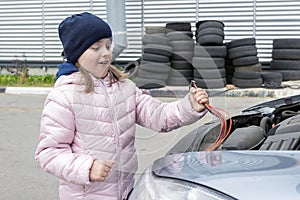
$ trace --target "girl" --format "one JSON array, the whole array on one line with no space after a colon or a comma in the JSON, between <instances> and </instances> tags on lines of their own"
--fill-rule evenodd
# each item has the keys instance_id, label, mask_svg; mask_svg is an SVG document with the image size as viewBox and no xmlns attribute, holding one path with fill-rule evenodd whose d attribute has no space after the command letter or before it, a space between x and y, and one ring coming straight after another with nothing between
<instances>
[{"instance_id":1,"label":"girl","mask_svg":"<svg viewBox=\"0 0 300 200\"><path fill-rule=\"evenodd\" d=\"M110 65L112 57L112 32L108 24L95 15L86 12L68 17L62 21L58 28L59 34L67 61L58 66L57 79L54 87L46 99L41 118L39 143L35 153L35 158L44 170L60 178L59 194L61 199L126 199L134 184L134 174L137 169L137 157L134 145L135 137L135 123L159 132L168 131L195 122L207 112L202 104L210 102L205 90L192 88L185 98L169 103L162 102L142 92L125 74Z\"/></svg>"}]
</instances>

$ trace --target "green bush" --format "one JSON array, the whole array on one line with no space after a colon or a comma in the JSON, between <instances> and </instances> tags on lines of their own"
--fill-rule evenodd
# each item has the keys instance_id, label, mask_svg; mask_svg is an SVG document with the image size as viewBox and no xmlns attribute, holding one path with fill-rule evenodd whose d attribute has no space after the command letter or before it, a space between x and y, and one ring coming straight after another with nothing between
<instances>
[{"instance_id":1,"label":"green bush","mask_svg":"<svg viewBox=\"0 0 300 200\"><path fill-rule=\"evenodd\" d=\"M42 75L31 75L24 77L18 75L4 74L0 74L0 86L16 86L20 87L25 86L47 87L51 87L54 85L55 81L55 75L50 74Z\"/></svg>"}]
</instances>

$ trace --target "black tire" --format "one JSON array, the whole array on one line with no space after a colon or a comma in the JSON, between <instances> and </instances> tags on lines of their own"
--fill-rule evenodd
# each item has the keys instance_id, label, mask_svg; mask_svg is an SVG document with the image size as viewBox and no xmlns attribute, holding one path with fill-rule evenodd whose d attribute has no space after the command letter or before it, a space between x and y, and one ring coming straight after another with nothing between
<instances>
[{"instance_id":1,"label":"black tire","mask_svg":"<svg viewBox=\"0 0 300 200\"><path fill-rule=\"evenodd\" d=\"M141 67L138 72L138 76L136 77L147 79L155 79L162 80L166 81L168 79L169 73L160 73L148 71Z\"/></svg>"},{"instance_id":2,"label":"black tire","mask_svg":"<svg viewBox=\"0 0 300 200\"><path fill-rule=\"evenodd\" d=\"M151 64L151 65L154 64L160 64L169 66L172 64L169 62L158 62L145 60L141 60L141 61L140 65Z\"/></svg>"},{"instance_id":3,"label":"black tire","mask_svg":"<svg viewBox=\"0 0 300 200\"><path fill-rule=\"evenodd\" d=\"M180 51L194 51L194 41L190 40L189 41L187 40L180 40L176 41L170 41L169 44L172 48L173 50L173 52Z\"/></svg>"},{"instance_id":4,"label":"black tire","mask_svg":"<svg viewBox=\"0 0 300 200\"><path fill-rule=\"evenodd\" d=\"M225 78L221 79L222 78L218 79L202 79L194 78L194 80L195 80L198 87L205 89L209 89L224 88L226 85L226 80Z\"/></svg>"},{"instance_id":5,"label":"black tire","mask_svg":"<svg viewBox=\"0 0 300 200\"><path fill-rule=\"evenodd\" d=\"M171 57L172 62L173 61L186 61L191 62L193 57L193 51L174 51Z\"/></svg>"},{"instance_id":6,"label":"black tire","mask_svg":"<svg viewBox=\"0 0 300 200\"><path fill-rule=\"evenodd\" d=\"M198 57L194 57L192 61L193 67L197 69L209 69L224 68L225 64L225 59L223 58L210 58Z\"/></svg>"},{"instance_id":7,"label":"black tire","mask_svg":"<svg viewBox=\"0 0 300 200\"><path fill-rule=\"evenodd\" d=\"M170 39L165 36L167 34L145 34L142 39L142 43L143 45L150 44L157 44L168 45L169 40Z\"/></svg>"},{"instance_id":8,"label":"black tire","mask_svg":"<svg viewBox=\"0 0 300 200\"><path fill-rule=\"evenodd\" d=\"M190 22L170 22L166 23L166 29L170 31L167 32L174 30L172 31L191 31L191 26Z\"/></svg>"},{"instance_id":9,"label":"black tire","mask_svg":"<svg viewBox=\"0 0 300 200\"><path fill-rule=\"evenodd\" d=\"M223 37L224 39L224 33L223 29L217 28L213 28L213 27L211 28L205 28L201 30L200 29L197 33L197 37L200 37L204 35L218 35Z\"/></svg>"},{"instance_id":10,"label":"black tire","mask_svg":"<svg viewBox=\"0 0 300 200\"><path fill-rule=\"evenodd\" d=\"M167 65L155 62L148 62L150 63L142 64L141 64L139 68L145 71L151 72L159 74L160 73L164 74L168 74L170 72L171 68L169 65Z\"/></svg>"},{"instance_id":11,"label":"black tire","mask_svg":"<svg viewBox=\"0 0 300 200\"><path fill-rule=\"evenodd\" d=\"M193 77L193 71L192 69L188 69L180 70L171 69L169 73L169 77Z\"/></svg>"},{"instance_id":12,"label":"black tire","mask_svg":"<svg viewBox=\"0 0 300 200\"><path fill-rule=\"evenodd\" d=\"M243 79L257 79L261 77L261 73L260 72L248 71L235 71L234 74L233 78L234 76L234 78Z\"/></svg>"},{"instance_id":13,"label":"black tire","mask_svg":"<svg viewBox=\"0 0 300 200\"><path fill-rule=\"evenodd\" d=\"M222 45L223 43L224 37L223 37L219 35L215 35L211 34L209 35L205 35L198 37L197 38L197 42L201 45Z\"/></svg>"},{"instance_id":14,"label":"black tire","mask_svg":"<svg viewBox=\"0 0 300 200\"><path fill-rule=\"evenodd\" d=\"M198 21L196 24L196 29L203 30L201 29L208 28L217 28L222 29L226 26L225 25L223 22L215 20L204 20L202 21Z\"/></svg>"},{"instance_id":15,"label":"black tire","mask_svg":"<svg viewBox=\"0 0 300 200\"><path fill-rule=\"evenodd\" d=\"M146 53L150 53L155 54L162 55L170 57L171 56L173 51L171 47L167 45L155 44L147 44L143 46L143 52Z\"/></svg>"},{"instance_id":16,"label":"black tire","mask_svg":"<svg viewBox=\"0 0 300 200\"><path fill-rule=\"evenodd\" d=\"M168 37L170 41L186 40L190 41L191 39L193 42L193 33L190 31L171 31L173 32L168 32L166 35L166 37Z\"/></svg>"},{"instance_id":17,"label":"black tire","mask_svg":"<svg viewBox=\"0 0 300 200\"><path fill-rule=\"evenodd\" d=\"M136 83L137 87L138 87L142 89L148 89L161 88L166 86L165 81L156 79L147 79L136 77Z\"/></svg>"},{"instance_id":18,"label":"black tire","mask_svg":"<svg viewBox=\"0 0 300 200\"><path fill-rule=\"evenodd\" d=\"M254 38L245 38L241 39L233 40L227 43L228 49L230 49L236 47L243 46L252 45L256 45L256 39Z\"/></svg>"},{"instance_id":19,"label":"black tire","mask_svg":"<svg viewBox=\"0 0 300 200\"><path fill-rule=\"evenodd\" d=\"M242 88L257 88L262 87L262 84L263 82L261 77L256 79L241 79L233 77L232 79L232 83L237 87Z\"/></svg>"},{"instance_id":20,"label":"black tire","mask_svg":"<svg viewBox=\"0 0 300 200\"><path fill-rule=\"evenodd\" d=\"M166 33L166 29L165 27L155 26L146 26L145 29L145 33L148 34L165 33Z\"/></svg>"},{"instance_id":21,"label":"black tire","mask_svg":"<svg viewBox=\"0 0 300 200\"><path fill-rule=\"evenodd\" d=\"M289 39L274 39L273 42L273 49L300 49L300 39L298 38L291 38Z\"/></svg>"},{"instance_id":22,"label":"black tire","mask_svg":"<svg viewBox=\"0 0 300 200\"><path fill-rule=\"evenodd\" d=\"M300 70L300 60L272 60L270 64L272 70Z\"/></svg>"},{"instance_id":23,"label":"black tire","mask_svg":"<svg viewBox=\"0 0 300 200\"><path fill-rule=\"evenodd\" d=\"M300 60L300 49L273 49L272 52L272 59L277 60Z\"/></svg>"},{"instance_id":24,"label":"black tire","mask_svg":"<svg viewBox=\"0 0 300 200\"><path fill-rule=\"evenodd\" d=\"M215 46L207 46L195 45L194 48L194 57L218 57L225 58L227 53L227 49L225 45Z\"/></svg>"},{"instance_id":25,"label":"black tire","mask_svg":"<svg viewBox=\"0 0 300 200\"><path fill-rule=\"evenodd\" d=\"M261 76L264 82L265 81L271 81L278 82L282 82L283 79L281 78L283 78L281 73L279 72L273 71L269 71L271 72L261 72Z\"/></svg>"},{"instance_id":26,"label":"black tire","mask_svg":"<svg viewBox=\"0 0 300 200\"><path fill-rule=\"evenodd\" d=\"M162 55L155 54L151 53L143 53L142 58L142 60L150 61L159 62L168 62L170 61L170 57Z\"/></svg>"},{"instance_id":27,"label":"black tire","mask_svg":"<svg viewBox=\"0 0 300 200\"><path fill-rule=\"evenodd\" d=\"M257 64L259 63L258 57L256 56L245 56L247 57L243 57L237 58L232 60L233 65L236 66L245 66Z\"/></svg>"},{"instance_id":28,"label":"black tire","mask_svg":"<svg viewBox=\"0 0 300 200\"><path fill-rule=\"evenodd\" d=\"M271 89L281 88L281 84L283 79L283 75L281 73L277 72L261 72L261 76L263 81L263 85L267 88L273 88Z\"/></svg>"},{"instance_id":29,"label":"black tire","mask_svg":"<svg viewBox=\"0 0 300 200\"><path fill-rule=\"evenodd\" d=\"M274 72L278 72L282 74L283 78L283 81L298 80L300 80L300 70L273 70Z\"/></svg>"},{"instance_id":30,"label":"black tire","mask_svg":"<svg viewBox=\"0 0 300 200\"><path fill-rule=\"evenodd\" d=\"M180 70L189 69L193 69L193 66L191 62L185 61L177 61L173 60L175 61L171 61L171 66L173 69Z\"/></svg>"},{"instance_id":31,"label":"black tire","mask_svg":"<svg viewBox=\"0 0 300 200\"><path fill-rule=\"evenodd\" d=\"M225 68L221 68L217 69L203 69L199 70L195 69L193 70L193 74L194 78L203 79L217 79L226 77L226 72Z\"/></svg>"},{"instance_id":32,"label":"black tire","mask_svg":"<svg viewBox=\"0 0 300 200\"><path fill-rule=\"evenodd\" d=\"M252 65L240 66L236 66L234 67L234 71L251 71L260 72L262 71L262 67L260 63L259 63Z\"/></svg>"},{"instance_id":33,"label":"black tire","mask_svg":"<svg viewBox=\"0 0 300 200\"><path fill-rule=\"evenodd\" d=\"M242 57L253 56L257 56L257 47L254 45L244 45L246 46L241 46L228 49L228 55L230 59L234 59Z\"/></svg>"},{"instance_id":34,"label":"black tire","mask_svg":"<svg viewBox=\"0 0 300 200\"><path fill-rule=\"evenodd\" d=\"M193 78L194 77L178 77L172 78L174 77L169 77L166 83L166 85L171 86L189 86L190 82Z\"/></svg>"}]
</instances>

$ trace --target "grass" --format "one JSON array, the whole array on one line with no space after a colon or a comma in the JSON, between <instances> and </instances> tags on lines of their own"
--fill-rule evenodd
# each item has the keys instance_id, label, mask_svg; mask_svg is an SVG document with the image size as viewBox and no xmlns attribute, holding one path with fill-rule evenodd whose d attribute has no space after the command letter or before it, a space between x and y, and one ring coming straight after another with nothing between
<instances>
[{"instance_id":1,"label":"grass","mask_svg":"<svg viewBox=\"0 0 300 200\"><path fill-rule=\"evenodd\" d=\"M17 73L11 74L1 74L0 72L0 87L53 87L55 82L55 78L56 76L55 74L35 75L23 75L22 73L16 74ZM122 69L120 66L116 65L117 68ZM133 79L132 76L131 79Z\"/></svg>"},{"instance_id":2,"label":"grass","mask_svg":"<svg viewBox=\"0 0 300 200\"><path fill-rule=\"evenodd\" d=\"M16 75L6 74L0 74L0 86L5 87L9 86L14 87L53 87L55 82L55 75L50 74L42 75L30 75L25 77L25 76Z\"/></svg>"}]
</instances>

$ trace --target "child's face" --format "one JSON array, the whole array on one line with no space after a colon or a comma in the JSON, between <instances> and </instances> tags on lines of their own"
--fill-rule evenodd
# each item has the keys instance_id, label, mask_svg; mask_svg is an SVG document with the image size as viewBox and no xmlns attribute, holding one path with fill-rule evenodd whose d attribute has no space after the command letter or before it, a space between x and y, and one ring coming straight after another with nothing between
<instances>
[{"instance_id":1,"label":"child's face","mask_svg":"<svg viewBox=\"0 0 300 200\"><path fill-rule=\"evenodd\" d=\"M79 57L78 61L81 66L98 78L102 78L106 76L111 62L112 56L112 51L111 47L112 43L110 38L104 38L93 44Z\"/></svg>"}]
</instances>

